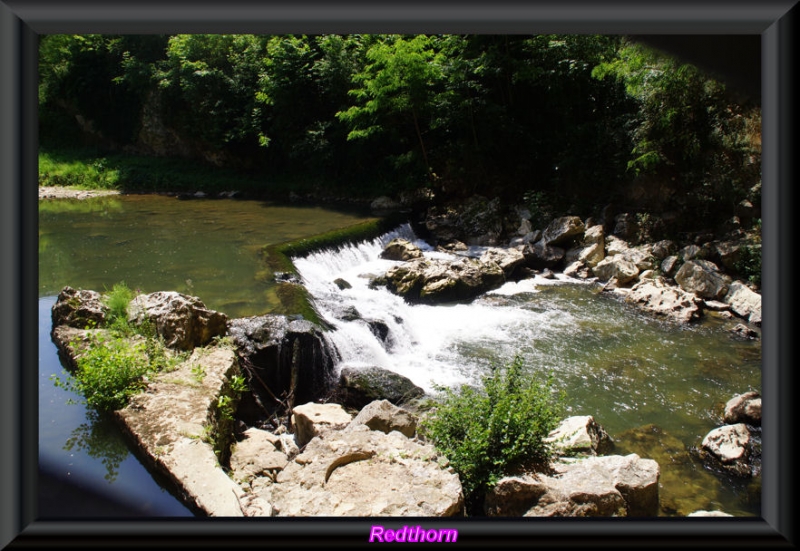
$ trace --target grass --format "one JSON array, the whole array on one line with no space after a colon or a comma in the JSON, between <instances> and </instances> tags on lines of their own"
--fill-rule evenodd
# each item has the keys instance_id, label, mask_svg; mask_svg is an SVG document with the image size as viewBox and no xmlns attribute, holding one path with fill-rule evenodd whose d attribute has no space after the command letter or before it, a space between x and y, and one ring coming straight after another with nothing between
<instances>
[{"instance_id":1,"label":"grass","mask_svg":"<svg viewBox=\"0 0 800 551\"><path fill-rule=\"evenodd\" d=\"M38 182L40 186L64 186L79 189L92 189L115 190L131 193L174 192L188 192L203 191L207 193L217 193L225 191L237 191L271 195L277 198L288 196L290 185L277 181L269 182L229 169L211 167L193 160L155 157L107 152L91 147L78 148L41 146L39 150Z\"/></svg>"}]
</instances>

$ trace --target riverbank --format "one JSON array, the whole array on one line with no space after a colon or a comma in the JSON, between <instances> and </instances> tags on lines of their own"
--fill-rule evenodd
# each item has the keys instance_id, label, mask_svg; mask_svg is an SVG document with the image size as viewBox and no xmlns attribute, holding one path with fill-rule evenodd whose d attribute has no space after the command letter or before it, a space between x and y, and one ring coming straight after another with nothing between
<instances>
[{"instance_id":1,"label":"riverbank","mask_svg":"<svg viewBox=\"0 0 800 551\"><path fill-rule=\"evenodd\" d=\"M122 192L118 190L88 189L81 189L59 186L39 186L38 191L38 197L40 200L45 199L86 199L96 197L112 195L118 195Z\"/></svg>"}]
</instances>

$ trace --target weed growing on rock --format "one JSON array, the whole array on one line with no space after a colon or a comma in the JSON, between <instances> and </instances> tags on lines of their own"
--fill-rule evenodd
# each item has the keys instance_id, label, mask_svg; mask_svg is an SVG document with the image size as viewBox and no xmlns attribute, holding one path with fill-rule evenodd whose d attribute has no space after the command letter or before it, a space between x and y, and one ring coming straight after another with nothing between
<instances>
[{"instance_id":1,"label":"weed growing on rock","mask_svg":"<svg viewBox=\"0 0 800 551\"><path fill-rule=\"evenodd\" d=\"M541 383L524 372L523 359L518 356L505 367L492 366L490 373L482 378L482 388L476 388L465 385L457 389L441 388L439 404L421 419L420 433L448 458L453 468L459 474L469 508L478 508L485 492L503 476L518 468L547 465L552 452L545 439L557 425L562 416L565 398L563 392L555 392L553 376Z\"/></svg>"}]
</instances>

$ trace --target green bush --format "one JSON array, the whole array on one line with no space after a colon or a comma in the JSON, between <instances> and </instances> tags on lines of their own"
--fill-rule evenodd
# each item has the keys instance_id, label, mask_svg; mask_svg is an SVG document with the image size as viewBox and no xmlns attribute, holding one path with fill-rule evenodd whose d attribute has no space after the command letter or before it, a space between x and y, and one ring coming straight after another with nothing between
<instances>
[{"instance_id":1,"label":"green bush","mask_svg":"<svg viewBox=\"0 0 800 551\"><path fill-rule=\"evenodd\" d=\"M545 439L561 419L565 398L563 392L554 391L552 374L542 384L523 371L523 360L518 355L510 364L502 368L493 365L490 373L482 378L482 389L465 386L456 389L440 388L441 396L436 408L421 420L419 433L434 443L435 447L447 457L455 471L459 474L465 492L468 508L478 508L485 492L503 476L518 468L534 469L546 467L552 452Z\"/></svg>"},{"instance_id":2,"label":"green bush","mask_svg":"<svg viewBox=\"0 0 800 551\"><path fill-rule=\"evenodd\" d=\"M126 405L130 396L140 391L145 386L144 377L152 369L148 359L144 342L132 346L126 339L111 335L93 335L87 349L77 359L77 369L65 382L53 377L56 386L84 395L86 405L101 411L111 411L120 409Z\"/></svg>"}]
</instances>

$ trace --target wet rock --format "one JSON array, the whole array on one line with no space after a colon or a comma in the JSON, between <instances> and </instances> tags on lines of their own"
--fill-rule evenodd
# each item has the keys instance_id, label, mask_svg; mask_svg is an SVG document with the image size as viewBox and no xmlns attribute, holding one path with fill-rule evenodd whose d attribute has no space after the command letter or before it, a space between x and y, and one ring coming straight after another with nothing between
<instances>
[{"instance_id":1,"label":"wet rock","mask_svg":"<svg viewBox=\"0 0 800 551\"><path fill-rule=\"evenodd\" d=\"M760 336L757 331L743 324L739 323L733 327L730 331L733 335L739 338L744 339L756 339Z\"/></svg>"},{"instance_id":2,"label":"wet rock","mask_svg":"<svg viewBox=\"0 0 800 551\"><path fill-rule=\"evenodd\" d=\"M760 438L755 438L745 423L738 423L731 425L725 425L712 430L704 438L699 453L703 460L731 474L742 477L757 476L760 472L760 459L761 453Z\"/></svg>"},{"instance_id":3,"label":"wet rock","mask_svg":"<svg viewBox=\"0 0 800 551\"><path fill-rule=\"evenodd\" d=\"M338 278L334 280L334 284L341 290L345 290L353 288L351 284L345 280L341 278Z\"/></svg>"},{"instance_id":4,"label":"wet rock","mask_svg":"<svg viewBox=\"0 0 800 551\"><path fill-rule=\"evenodd\" d=\"M422 251L408 240L400 238L396 238L389 242L381 253L380 257L387 260L402 261L406 261L423 257Z\"/></svg>"},{"instance_id":5,"label":"wet rock","mask_svg":"<svg viewBox=\"0 0 800 551\"><path fill-rule=\"evenodd\" d=\"M343 404L359 409L376 400L387 400L391 403L399 405L424 395L423 389L413 384L411 380L390 370L374 367L344 367L341 372L340 382Z\"/></svg>"},{"instance_id":6,"label":"wet rock","mask_svg":"<svg viewBox=\"0 0 800 551\"><path fill-rule=\"evenodd\" d=\"M392 292L411 302L438 303L472 299L490 290L500 287L506 280L501 268L495 262L482 262L478 259L462 257L454 260L432 260L423 258L413 260L389 269L384 276L387 288Z\"/></svg>"},{"instance_id":7,"label":"wet rock","mask_svg":"<svg viewBox=\"0 0 800 551\"><path fill-rule=\"evenodd\" d=\"M526 262L526 266L532 269L539 270L547 268L554 268L564 261L565 254L565 250L559 247L547 245L542 239L534 243L525 245L522 252Z\"/></svg>"},{"instance_id":8,"label":"wet rock","mask_svg":"<svg viewBox=\"0 0 800 551\"><path fill-rule=\"evenodd\" d=\"M724 410L724 423L731 424L744 423L755 426L761 426L761 396L759 392L752 391L743 394L737 395L726 403Z\"/></svg>"},{"instance_id":9,"label":"wet rock","mask_svg":"<svg viewBox=\"0 0 800 551\"><path fill-rule=\"evenodd\" d=\"M251 391L267 408L280 406L275 400L294 397L294 403L312 401L326 394L334 384L334 361L328 344L320 328L307 320L289 320L286 316L274 315L265 315L230 320L229 332L235 343L241 362L252 374Z\"/></svg>"}]
</instances>

